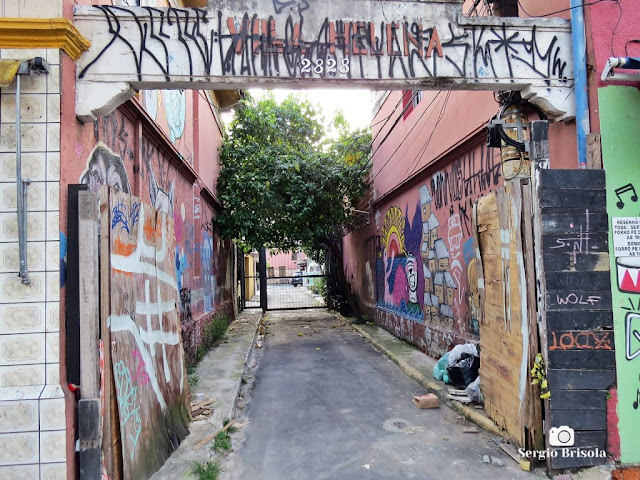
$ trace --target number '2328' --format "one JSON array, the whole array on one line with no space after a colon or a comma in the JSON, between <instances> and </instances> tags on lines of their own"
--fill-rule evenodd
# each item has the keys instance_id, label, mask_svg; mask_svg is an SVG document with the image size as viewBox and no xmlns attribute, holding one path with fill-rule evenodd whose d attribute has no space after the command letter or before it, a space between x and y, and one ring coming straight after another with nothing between
<instances>
[{"instance_id":1,"label":"number '2328'","mask_svg":"<svg viewBox=\"0 0 640 480\"><path fill-rule=\"evenodd\" d=\"M301 60L301 74L309 74L313 73L321 75L322 74L340 73L345 74L350 71L350 61L347 57L341 60L340 64L334 59L330 58L325 61L322 59L318 59L312 62L311 60L306 58Z\"/></svg>"}]
</instances>

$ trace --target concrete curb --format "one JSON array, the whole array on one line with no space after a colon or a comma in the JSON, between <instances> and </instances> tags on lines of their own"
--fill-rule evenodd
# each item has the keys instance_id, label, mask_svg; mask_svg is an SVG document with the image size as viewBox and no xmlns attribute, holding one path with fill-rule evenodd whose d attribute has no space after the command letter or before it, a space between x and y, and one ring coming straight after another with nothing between
<instances>
[{"instance_id":1,"label":"concrete curb","mask_svg":"<svg viewBox=\"0 0 640 480\"><path fill-rule=\"evenodd\" d=\"M265 316L265 312L261 312L257 322L256 326L251 342L244 359L244 365L242 373L238 381L233 402L226 418L232 419L236 417L235 416L237 408L237 404L240 392L242 385L242 380L247 372L248 364L249 359L255 347L257 337L259 333L260 327Z\"/></svg>"},{"instance_id":2,"label":"concrete curb","mask_svg":"<svg viewBox=\"0 0 640 480\"><path fill-rule=\"evenodd\" d=\"M476 424L488 432L504 437L504 432L489 418L475 409L461 403L448 398L449 393L445 384L441 384L427 378L419 371L393 353L382 344L370 336L369 333L358 325L350 322L351 321L340 315L341 318L348 323L361 335L374 346L384 353L387 357L402 369L405 374L417 382L430 392L438 396L440 401L461 414L470 421Z\"/></svg>"}]
</instances>

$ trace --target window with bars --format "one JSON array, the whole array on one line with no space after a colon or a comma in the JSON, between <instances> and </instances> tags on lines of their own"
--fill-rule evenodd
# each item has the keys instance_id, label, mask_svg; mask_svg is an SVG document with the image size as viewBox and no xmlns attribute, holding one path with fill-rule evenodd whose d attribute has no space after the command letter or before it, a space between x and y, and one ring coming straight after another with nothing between
<instances>
[{"instance_id":1,"label":"window with bars","mask_svg":"<svg viewBox=\"0 0 640 480\"><path fill-rule=\"evenodd\" d=\"M423 96L423 92L418 90L403 90L403 119L405 119L409 116L422 100Z\"/></svg>"}]
</instances>

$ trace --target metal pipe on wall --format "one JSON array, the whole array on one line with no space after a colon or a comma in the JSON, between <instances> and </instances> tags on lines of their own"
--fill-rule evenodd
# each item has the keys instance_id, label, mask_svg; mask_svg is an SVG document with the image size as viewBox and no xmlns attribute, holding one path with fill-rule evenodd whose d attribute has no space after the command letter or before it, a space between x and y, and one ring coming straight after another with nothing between
<instances>
[{"instance_id":1,"label":"metal pipe on wall","mask_svg":"<svg viewBox=\"0 0 640 480\"><path fill-rule=\"evenodd\" d=\"M21 138L21 78L23 67L26 63L26 71L29 72L28 62L23 62L16 76L16 96L15 100L16 116L16 177L17 199L17 214L19 249L19 266L20 270L19 275L23 285L30 285L27 263L27 247L26 202L26 186L29 182L23 182L22 178L21 163L21 155L22 151Z\"/></svg>"},{"instance_id":2,"label":"metal pipe on wall","mask_svg":"<svg viewBox=\"0 0 640 480\"><path fill-rule=\"evenodd\" d=\"M571 0L570 4L571 10L571 20L573 49L572 49L574 68L574 75L575 81L574 86L576 106L576 116L578 159L578 167L584 170L587 166L587 136L590 132L589 108L587 78L586 38L583 5L583 0Z\"/></svg>"},{"instance_id":3,"label":"metal pipe on wall","mask_svg":"<svg viewBox=\"0 0 640 480\"><path fill-rule=\"evenodd\" d=\"M29 179L22 179L22 171L21 110L21 76L34 74L48 73L49 67L46 61L40 57L36 57L30 60L21 62L15 77L16 85L16 96L15 100L16 118L15 126L16 130L16 182L17 204L17 215L19 250L19 274L22 284L26 285L30 285L29 275L27 261L27 187L31 182Z\"/></svg>"}]
</instances>

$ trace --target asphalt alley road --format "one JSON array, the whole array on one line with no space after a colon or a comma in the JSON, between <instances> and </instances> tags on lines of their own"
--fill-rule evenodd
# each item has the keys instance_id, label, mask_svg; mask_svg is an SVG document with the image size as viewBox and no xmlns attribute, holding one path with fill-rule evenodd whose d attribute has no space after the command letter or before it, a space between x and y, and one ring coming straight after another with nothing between
<instances>
[{"instance_id":1,"label":"asphalt alley road","mask_svg":"<svg viewBox=\"0 0 640 480\"><path fill-rule=\"evenodd\" d=\"M412 395L427 393L359 335L328 313L320 311L298 311L294 312L268 312L269 332L259 355L254 388L241 414L249 417L239 420L248 424L233 436L234 451L225 463L225 478L253 480L344 479L408 479L437 480L490 478L494 480L534 479L540 476L521 471L518 465L492 442L486 433L471 434L462 432L469 424L445 405L433 410L420 410L411 402ZM500 467L483 463L483 454L503 459L505 466Z\"/></svg>"}]
</instances>

